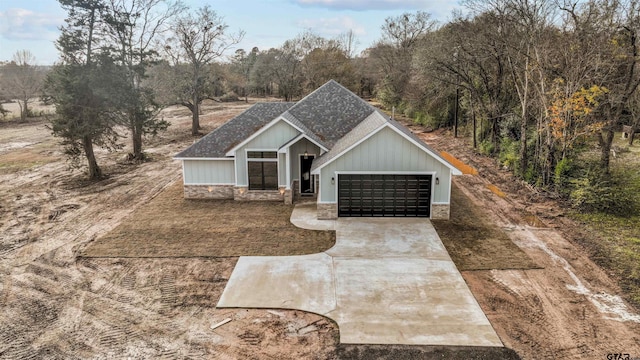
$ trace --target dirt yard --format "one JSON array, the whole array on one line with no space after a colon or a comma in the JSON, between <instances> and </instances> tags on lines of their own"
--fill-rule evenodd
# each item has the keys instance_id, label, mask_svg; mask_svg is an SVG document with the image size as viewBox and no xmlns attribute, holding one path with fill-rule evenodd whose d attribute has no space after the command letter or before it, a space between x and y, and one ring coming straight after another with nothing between
<instances>
[{"instance_id":1,"label":"dirt yard","mask_svg":"<svg viewBox=\"0 0 640 360\"><path fill-rule=\"evenodd\" d=\"M232 200L184 200L182 182L178 181L166 189L159 195L130 216L111 232L92 243L80 255L85 257L203 257L268 256L302 255L322 252L332 247L335 243L335 231L314 231L297 228L289 221L294 205L287 205L281 202L240 202Z\"/></svg>"},{"instance_id":2,"label":"dirt yard","mask_svg":"<svg viewBox=\"0 0 640 360\"><path fill-rule=\"evenodd\" d=\"M606 273L589 259L587 251L578 245L582 227L565 217L562 206L515 179L506 171L500 170L494 160L475 153L460 139L454 139L448 134L436 132L418 134L428 143L440 151L447 151L477 170L478 175L465 175L455 178L456 186L482 210L487 219L497 226L521 249L533 260L539 269L501 269L462 271L464 278L505 345L513 349L524 359L607 359L607 354L616 353L630 354L629 358L640 358L640 313L622 300L620 287Z\"/></svg>"},{"instance_id":3,"label":"dirt yard","mask_svg":"<svg viewBox=\"0 0 640 360\"><path fill-rule=\"evenodd\" d=\"M0 359L80 358L140 358L293 359L518 358L508 349L488 353L482 349L461 349L416 347L342 346L337 343L338 329L331 321L311 313L279 310L215 309L216 304L237 258L94 258L78 257L101 238L130 230L131 221L153 201L169 194L180 180L180 164L170 157L196 140L189 135L190 121L186 109L175 108L165 111L165 118L173 124L169 131L146 143L152 161L137 166L125 163L123 153L113 154L98 150L100 163L109 177L98 183L86 182L79 171L70 169L44 122L0 124L0 344ZM570 240L576 226L562 217L563 210L540 197L532 196L529 190L495 168L491 161L465 150L464 146L441 134L422 134L437 150L445 150L477 169L479 174L459 177L456 182L461 194L474 203L489 226L488 236L514 255L505 257L511 265L462 271L465 278L505 345L524 359L605 359L607 353L627 353L640 358L640 316L617 298L620 292L615 283ZM206 104L201 121L207 133L247 107L244 103L228 104ZM472 244L474 225L460 221L459 225L470 243L459 251L477 263L464 269L476 269L485 263L479 255L486 244ZM508 246L504 234L522 250ZM227 318L232 321L217 328L210 328ZM446 236L455 237L451 227Z\"/></svg>"}]
</instances>

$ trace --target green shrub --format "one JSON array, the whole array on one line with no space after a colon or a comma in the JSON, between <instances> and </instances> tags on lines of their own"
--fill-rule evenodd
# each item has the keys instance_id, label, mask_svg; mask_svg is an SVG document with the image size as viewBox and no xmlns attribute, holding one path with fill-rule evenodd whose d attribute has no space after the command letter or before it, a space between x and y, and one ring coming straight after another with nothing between
<instances>
[{"instance_id":1,"label":"green shrub","mask_svg":"<svg viewBox=\"0 0 640 360\"><path fill-rule=\"evenodd\" d=\"M394 105L399 103L400 99L395 93L386 87L382 87L377 90L376 95L377 99L388 109L391 109ZM395 110L398 111L398 109Z\"/></svg>"},{"instance_id":2,"label":"green shrub","mask_svg":"<svg viewBox=\"0 0 640 360\"><path fill-rule=\"evenodd\" d=\"M493 155L495 150L495 146L494 145L490 140L486 139L481 141L478 145L478 150L479 148L480 153L487 155Z\"/></svg>"},{"instance_id":3,"label":"green shrub","mask_svg":"<svg viewBox=\"0 0 640 360\"><path fill-rule=\"evenodd\" d=\"M596 171L588 171L585 175L570 181L572 188L570 195L570 199L574 208L584 212L600 212L624 217L628 217L637 214L640 207L640 187L637 183L637 178L632 177L628 172L623 172L609 175Z\"/></svg>"},{"instance_id":4,"label":"green shrub","mask_svg":"<svg viewBox=\"0 0 640 360\"><path fill-rule=\"evenodd\" d=\"M238 96L234 91L226 93L224 95L220 97L220 101L223 102L230 102L239 101L239 97Z\"/></svg>"},{"instance_id":5,"label":"green shrub","mask_svg":"<svg viewBox=\"0 0 640 360\"><path fill-rule=\"evenodd\" d=\"M567 189L570 181L570 178L574 170L573 161L568 158L564 158L556 164L554 171L554 183L557 191L561 192Z\"/></svg>"},{"instance_id":6,"label":"green shrub","mask_svg":"<svg viewBox=\"0 0 640 360\"><path fill-rule=\"evenodd\" d=\"M500 163L506 168L513 170L517 169L519 164L519 142L511 139L507 137L501 139L499 158Z\"/></svg>"}]
</instances>

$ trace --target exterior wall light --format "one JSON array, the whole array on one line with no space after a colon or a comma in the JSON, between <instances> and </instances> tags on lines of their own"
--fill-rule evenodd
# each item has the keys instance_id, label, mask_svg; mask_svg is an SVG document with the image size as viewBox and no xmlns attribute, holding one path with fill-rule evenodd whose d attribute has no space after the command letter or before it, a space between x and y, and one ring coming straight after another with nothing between
<instances>
[{"instance_id":1,"label":"exterior wall light","mask_svg":"<svg viewBox=\"0 0 640 360\"><path fill-rule=\"evenodd\" d=\"M242 195L245 193L246 189L247 188L242 187L239 189L239 193Z\"/></svg>"},{"instance_id":2,"label":"exterior wall light","mask_svg":"<svg viewBox=\"0 0 640 360\"><path fill-rule=\"evenodd\" d=\"M285 190L284 188L280 188L279 191L279 192L282 196L283 194L284 196Z\"/></svg>"},{"instance_id":3,"label":"exterior wall light","mask_svg":"<svg viewBox=\"0 0 640 360\"><path fill-rule=\"evenodd\" d=\"M334 185L335 185L335 179L333 176L331 179L331 184Z\"/></svg>"},{"instance_id":4,"label":"exterior wall light","mask_svg":"<svg viewBox=\"0 0 640 360\"><path fill-rule=\"evenodd\" d=\"M435 182L436 185L439 185L439 179L440 178L436 177Z\"/></svg>"},{"instance_id":5,"label":"exterior wall light","mask_svg":"<svg viewBox=\"0 0 640 360\"><path fill-rule=\"evenodd\" d=\"M212 185L211 187L210 185L207 189L209 193L210 192L211 193L213 189Z\"/></svg>"}]
</instances>

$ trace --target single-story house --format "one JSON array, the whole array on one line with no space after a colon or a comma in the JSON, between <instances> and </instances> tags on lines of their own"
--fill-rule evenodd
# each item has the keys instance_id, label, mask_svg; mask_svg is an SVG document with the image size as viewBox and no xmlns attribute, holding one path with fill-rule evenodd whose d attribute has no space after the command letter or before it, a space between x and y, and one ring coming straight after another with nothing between
<instances>
[{"instance_id":1,"label":"single-story house","mask_svg":"<svg viewBox=\"0 0 640 360\"><path fill-rule=\"evenodd\" d=\"M451 177L462 173L418 138L408 129L336 82L331 80L298 102L277 102L257 103L175 156L182 162L185 198L206 198L248 200L279 200L288 203L307 198L317 200L318 220L352 216L413 216L448 219L450 210Z\"/></svg>"}]
</instances>

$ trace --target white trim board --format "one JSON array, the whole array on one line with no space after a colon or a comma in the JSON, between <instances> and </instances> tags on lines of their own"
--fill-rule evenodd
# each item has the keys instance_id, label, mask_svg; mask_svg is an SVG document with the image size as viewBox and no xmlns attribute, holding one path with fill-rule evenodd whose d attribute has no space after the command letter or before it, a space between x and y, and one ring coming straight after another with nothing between
<instances>
[{"instance_id":1,"label":"white trim board","mask_svg":"<svg viewBox=\"0 0 640 360\"><path fill-rule=\"evenodd\" d=\"M462 175L461 171L443 159L440 155L433 152L427 147L411 138L406 134L395 127L388 122L386 122L376 129L360 139L353 144L334 156L328 161L321 165L312 172L315 174L320 174L320 170L344 155L385 128L389 128L419 148L424 152L451 170L451 175Z\"/></svg>"},{"instance_id":2,"label":"white trim board","mask_svg":"<svg viewBox=\"0 0 640 360\"><path fill-rule=\"evenodd\" d=\"M185 186L189 185L204 186L218 186L222 185L229 186L236 186L236 184L234 183L184 183Z\"/></svg>"},{"instance_id":3,"label":"white trim board","mask_svg":"<svg viewBox=\"0 0 640 360\"><path fill-rule=\"evenodd\" d=\"M175 157L173 158L174 160L189 161L234 161L235 157L215 158L205 158L207 157L199 158L193 158Z\"/></svg>"},{"instance_id":4,"label":"white trim board","mask_svg":"<svg viewBox=\"0 0 640 360\"><path fill-rule=\"evenodd\" d=\"M306 134L305 133L301 133L295 137L291 140L281 146L278 151L279 153L283 153L293 145L303 138L307 139L309 141L313 144L319 147L322 151L326 152L329 151L327 148L317 142Z\"/></svg>"},{"instance_id":5,"label":"white trim board","mask_svg":"<svg viewBox=\"0 0 640 360\"><path fill-rule=\"evenodd\" d=\"M242 147L270 128L276 124L280 121L283 121L298 131L298 132L303 133L302 129L293 124L280 115L272 120L254 133L238 144L228 151L226 153L227 156L234 156L235 152ZM278 152L277 148L275 151Z\"/></svg>"}]
</instances>

